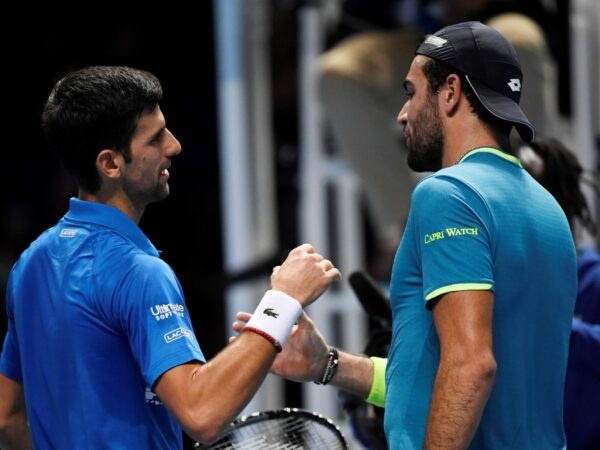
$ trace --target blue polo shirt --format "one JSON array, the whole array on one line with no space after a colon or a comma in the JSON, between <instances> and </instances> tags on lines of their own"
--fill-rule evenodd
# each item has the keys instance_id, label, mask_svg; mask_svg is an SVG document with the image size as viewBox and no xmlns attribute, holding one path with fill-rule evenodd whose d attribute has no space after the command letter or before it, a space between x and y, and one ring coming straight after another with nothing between
<instances>
[{"instance_id":1,"label":"blue polo shirt","mask_svg":"<svg viewBox=\"0 0 600 450\"><path fill-rule=\"evenodd\" d=\"M119 210L108 205L71 199L70 209L57 225L43 233L21 256L12 269L7 288L8 329L0 361L0 371L14 380L23 382L33 442L36 449L180 449L182 445L182 430L151 389L161 374L174 367L193 360L205 361L194 334L181 287L172 269L159 258L159 253L137 225Z\"/></svg>"},{"instance_id":2,"label":"blue polo shirt","mask_svg":"<svg viewBox=\"0 0 600 450\"><path fill-rule=\"evenodd\" d=\"M421 182L415 189L406 229L393 266L390 294L393 316L393 333L386 374L385 429L390 449L422 449L433 386L439 362L439 341L428 302L449 292L464 290L492 290L494 295L493 325L493 350L497 365L496 380L470 448L475 449L562 449L565 445L562 417L564 384L571 323L577 290L576 252L566 217L554 198L522 168L518 159L497 149L481 148L472 151L456 165L439 171Z\"/></svg>"}]
</instances>

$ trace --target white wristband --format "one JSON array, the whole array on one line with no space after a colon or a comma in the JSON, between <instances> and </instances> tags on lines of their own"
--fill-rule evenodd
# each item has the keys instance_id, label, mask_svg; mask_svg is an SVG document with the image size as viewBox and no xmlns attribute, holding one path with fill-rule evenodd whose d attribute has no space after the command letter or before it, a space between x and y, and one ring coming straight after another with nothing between
<instances>
[{"instance_id":1,"label":"white wristband","mask_svg":"<svg viewBox=\"0 0 600 450\"><path fill-rule=\"evenodd\" d=\"M302 313L302 305L294 298L281 291L273 290L269 290L265 294L246 325L247 328L261 331L267 335L273 338L273 343L278 350L284 345L290 333L292 328Z\"/></svg>"}]
</instances>

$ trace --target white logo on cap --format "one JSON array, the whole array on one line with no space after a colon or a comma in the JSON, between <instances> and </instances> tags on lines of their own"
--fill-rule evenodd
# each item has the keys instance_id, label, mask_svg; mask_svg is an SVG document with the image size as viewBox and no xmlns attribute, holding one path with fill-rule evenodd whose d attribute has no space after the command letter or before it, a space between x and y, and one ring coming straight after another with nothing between
<instances>
[{"instance_id":1,"label":"white logo on cap","mask_svg":"<svg viewBox=\"0 0 600 450\"><path fill-rule=\"evenodd\" d=\"M521 89L521 83L519 79L515 78L513 78L507 83L510 89L514 92L520 91Z\"/></svg>"},{"instance_id":2,"label":"white logo on cap","mask_svg":"<svg viewBox=\"0 0 600 450\"><path fill-rule=\"evenodd\" d=\"M447 43L447 40L437 36L432 35L428 35L425 40L424 43L433 45L438 48L443 46L443 45Z\"/></svg>"}]
</instances>

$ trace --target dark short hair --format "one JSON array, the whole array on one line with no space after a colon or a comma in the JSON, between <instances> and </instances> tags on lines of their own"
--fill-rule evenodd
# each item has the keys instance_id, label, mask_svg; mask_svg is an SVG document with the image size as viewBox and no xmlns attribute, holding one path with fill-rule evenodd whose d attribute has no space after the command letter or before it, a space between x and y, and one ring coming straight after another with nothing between
<instances>
[{"instance_id":1,"label":"dark short hair","mask_svg":"<svg viewBox=\"0 0 600 450\"><path fill-rule=\"evenodd\" d=\"M162 88L158 79L149 72L124 66L91 66L68 73L54 85L46 103L42 115L42 125L49 147L59 158L67 170L74 175L79 186L89 192L94 193L100 188L100 178L94 162L101 149L112 149L122 153L128 161L130 157L130 143L141 113L153 110L162 98Z\"/></svg>"},{"instance_id":2,"label":"dark short hair","mask_svg":"<svg viewBox=\"0 0 600 450\"><path fill-rule=\"evenodd\" d=\"M512 123L504 121L491 114L481 103L465 78L464 74L459 72L447 63L431 58L427 58L422 67L422 69L428 82L429 90L431 94L437 94L449 75L454 73L460 77L462 90L466 97L472 110L480 120L502 135L508 136L512 128Z\"/></svg>"}]
</instances>

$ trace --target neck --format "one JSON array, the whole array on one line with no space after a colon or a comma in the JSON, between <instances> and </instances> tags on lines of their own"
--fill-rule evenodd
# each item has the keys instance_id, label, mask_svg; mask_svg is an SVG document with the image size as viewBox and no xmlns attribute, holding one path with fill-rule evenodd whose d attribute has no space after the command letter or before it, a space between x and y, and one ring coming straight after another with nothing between
<instances>
[{"instance_id":1,"label":"neck","mask_svg":"<svg viewBox=\"0 0 600 450\"><path fill-rule=\"evenodd\" d=\"M498 148L506 151L510 151L510 145L508 136L503 136L495 133L473 116L468 118L459 127L449 127L446 131L442 167L448 167L454 165L467 153L473 149L483 147L489 147Z\"/></svg>"},{"instance_id":2,"label":"neck","mask_svg":"<svg viewBox=\"0 0 600 450\"><path fill-rule=\"evenodd\" d=\"M127 197L123 195L109 195L101 190L96 193L91 193L79 188L78 197L81 200L100 203L115 207L125 214L133 221L138 224L143 214L144 209L141 210L137 209Z\"/></svg>"}]
</instances>

